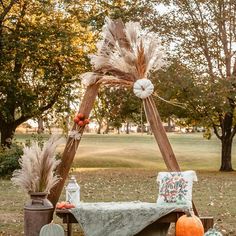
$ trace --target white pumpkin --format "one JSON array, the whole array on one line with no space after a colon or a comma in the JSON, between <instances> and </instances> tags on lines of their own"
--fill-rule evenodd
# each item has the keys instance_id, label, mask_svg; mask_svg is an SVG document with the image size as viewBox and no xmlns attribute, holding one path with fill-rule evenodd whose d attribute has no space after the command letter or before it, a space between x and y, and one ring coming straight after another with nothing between
<instances>
[{"instance_id":1,"label":"white pumpkin","mask_svg":"<svg viewBox=\"0 0 236 236\"><path fill-rule=\"evenodd\" d=\"M63 227L57 224L54 224L52 221L52 223L44 225L41 229L40 232L39 236L65 236Z\"/></svg>"},{"instance_id":2,"label":"white pumpkin","mask_svg":"<svg viewBox=\"0 0 236 236\"><path fill-rule=\"evenodd\" d=\"M215 229L210 229L203 235L206 236L223 236L222 233L221 233Z\"/></svg>"},{"instance_id":3,"label":"white pumpkin","mask_svg":"<svg viewBox=\"0 0 236 236\"><path fill-rule=\"evenodd\" d=\"M148 97L152 94L154 90L154 86L151 81L145 78L141 79L140 79L135 82L133 87L133 91L136 96L142 99L144 99Z\"/></svg>"}]
</instances>

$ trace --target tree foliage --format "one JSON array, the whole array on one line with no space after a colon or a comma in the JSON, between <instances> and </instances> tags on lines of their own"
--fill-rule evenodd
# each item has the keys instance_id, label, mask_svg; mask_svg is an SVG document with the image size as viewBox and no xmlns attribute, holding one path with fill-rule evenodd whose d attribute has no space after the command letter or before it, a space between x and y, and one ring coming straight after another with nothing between
<instances>
[{"instance_id":1,"label":"tree foliage","mask_svg":"<svg viewBox=\"0 0 236 236\"><path fill-rule=\"evenodd\" d=\"M1 144L10 146L12 136L17 126L23 122L30 118L45 117L52 109L54 113L61 111L62 116L70 108L68 105L68 99L72 99L72 92L79 74L85 72L90 67L87 56L95 50L95 42L103 24L106 16L116 18L120 17L126 21L140 19L151 9L149 3L138 0L134 1L94 0L90 1L86 0L78 1L73 0L69 1L65 0L48 0L44 1L38 0L29 2L25 0L2 0L0 3L0 74L1 78L0 85L0 122Z\"/></svg>"},{"instance_id":2,"label":"tree foliage","mask_svg":"<svg viewBox=\"0 0 236 236\"><path fill-rule=\"evenodd\" d=\"M153 28L159 31L165 42L169 45L170 51L182 64L177 68L177 72L183 64L191 74L183 75L181 80L176 83L177 87L181 86L182 91L180 97L190 112L191 116L208 126L213 128L215 134L222 141L222 159L221 170L229 171L232 170L231 155L232 141L236 132L235 113L236 91L235 87L236 81L236 59L235 55L236 51L235 45L236 35L235 31L236 23L235 17L236 11L236 4L234 1L222 0L206 1L188 0L181 1L177 0L164 1L158 1L165 5L165 12L160 13L153 22Z\"/></svg>"},{"instance_id":3,"label":"tree foliage","mask_svg":"<svg viewBox=\"0 0 236 236\"><path fill-rule=\"evenodd\" d=\"M1 1L0 8L0 86L0 121L1 145L10 145L12 136L17 126L32 117L36 117L46 111L62 98L75 80L75 76L84 71L88 65L87 54L94 49L94 36L88 27L81 26L76 17L67 13L61 6L60 2L52 0L44 1L7 0Z\"/></svg>"},{"instance_id":4,"label":"tree foliage","mask_svg":"<svg viewBox=\"0 0 236 236\"><path fill-rule=\"evenodd\" d=\"M122 125L122 123L130 123L128 122L140 123L140 102L130 89L128 89L121 87L105 87L100 90L94 109L94 117L97 121L99 125L98 133L100 133L102 124L106 124L107 127L104 133L108 133L110 125L115 128L119 131L119 129Z\"/></svg>"},{"instance_id":5,"label":"tree foliage","mask_svg":"<svg viewBox=\"0 0 236 236\"><path fill-rule=\"evenodd\" d=\"M105 17L108 16L113 19L122 18L123 22L132 21L130 20L137 21L141 21L145 16L153 11L153 5L150 1L134 0L136 1L126 0L84 0L80 1L74 0L65 0L67 11L76 16L82 25L89 25L95 29L99 30L103 27ZM86 14L83 13L86 12Z\"/></svg>"}]
</instances>

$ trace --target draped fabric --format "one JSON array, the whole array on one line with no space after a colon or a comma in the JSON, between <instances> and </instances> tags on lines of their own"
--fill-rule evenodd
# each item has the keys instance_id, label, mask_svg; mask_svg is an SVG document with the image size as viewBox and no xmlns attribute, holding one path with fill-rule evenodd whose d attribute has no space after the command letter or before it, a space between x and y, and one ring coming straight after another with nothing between
<instances>
[{"instance_id":1,"label":"draped fabric","mask_svg":"<svg viewBox=\"0 0 236 236\"><path fill-rule=\"evenodd\" d=\"M132 236L136 234L146 227L160 218L165 215L175 210L180 209L180 206L164 207L160 207L155 203L139 202L110 202L88 203L81 203L78 208L71 209L72 214L73 214L79 223L84 232L85 236ZM187 210L184 205L180 210Z\"/></svg>"}]
</instances>

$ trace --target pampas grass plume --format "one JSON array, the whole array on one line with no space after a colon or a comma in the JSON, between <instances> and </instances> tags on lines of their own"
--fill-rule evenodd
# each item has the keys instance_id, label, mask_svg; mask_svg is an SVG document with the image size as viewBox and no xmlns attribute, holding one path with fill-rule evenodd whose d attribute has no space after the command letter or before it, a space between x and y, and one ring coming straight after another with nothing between
<instances>
[{"instance_id":1,"label":"pampas grass plume","mask_svg":"<svg viewBox=\"0 0 236 236\"><path fill-rule=\"evenodd\" d=\"M138 22L127 22L124 26L123 23L116 24L120 21L114 21L107 17L106 17L104 26L102 32L102 38L97 45L97 53L90 55L90 61L94 69L94 73L86 74L82 75L83 81L84 84L89 85L96 83L107 83L112 82L104 77L107 75L111 75L116 77L120 80L120 84L124 84L125 80L130 80L131 76L133 81L143 78L148 78L151 71L155 71L166 65L165 57L165 53L158 36L155 32L152 32L147 29L143 30Z\"/></svg>"},{"instance_id":2,"label":"pampas grass plume","mask_svg":"<svg viewBox=\"0 0 236 236\"><path fill-rule=\"evenodd\" d=\"M55 170L60 162L60 160L56 160L55 155L57 146L62 143L64 139L57 136L52 136L41 148L37 142L33 142L30 147L25 146L23 150L23 154L19 160L20 165L22 169L15 170L11 179L14 184L19 186L24 189L28 192L45 192L49 193L51 188L59 182L60 178L59 176L55 174Z\"/></svg>"}]
</instances>

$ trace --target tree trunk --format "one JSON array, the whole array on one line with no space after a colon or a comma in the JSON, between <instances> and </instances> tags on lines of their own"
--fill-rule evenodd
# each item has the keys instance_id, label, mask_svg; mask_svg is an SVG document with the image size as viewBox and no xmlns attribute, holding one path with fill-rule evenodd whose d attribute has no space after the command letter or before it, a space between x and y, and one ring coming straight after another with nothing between
<instances>
[{"instance_id":1,"label":"tree trunk","mask_svg":"<svg viewBox=\"0 0 236 236\"><path fill-rule=\"evenodd\" d=\"M37 132L38 134L42 134L44 131L44 127L43 120L40 116L38 119L38 127Z\"/></svg>"},{"instance_id":2,"label":"tree trunk","mask_svg":"<svg viewBox=\"0 0 236 236\"><path fill-rule=\"evenodd\" d=\"M172 130L171 119L172 118L168 117L168 123L167 132L171 132Z\"/></svg>"},{"instance_id":3,"label":"tree trunk","mask_svg":"<svg viewBox=\"0 0 236 236\"><path fill-rule=\"evenodd\" d=\"M97 134L101 134L101 126L99 124L98 127Z\"/></svg>"},{"instance_id":4,"label":"tree trunk","mask_svg":"<svg viewBox=\"0 0 236 236\"><path fill-rule=\"evenodd\" d=\"M4 124L1 128L0 126L1 138L1 145L2 147L6 147L10 148L12 143L12 141L15 131L16 128L15 128L14 124Z\"/></svg>"},{"instance_id":5,"label":"tree trunk","mask_svg":"<svg viewBox=\"0 0 236 236\"><path fill-rule=\"evenodd\" d=\"M98 122L98 125L97 134L101 134L101 130L102 122Z\"/></svg>"},{"instance_id":6,"label":"tree trunk","mask_svg":"<svg viewBox=\"0 0 236 236\"><path fill-rule=\"evenodd\" d=\"M221 158L221 164L220 171L233 171L232 164L232 154L231 156L232 150L232 143L233 139L229 137L225 136L221 141L222 145Z\"/></svg>"},{"instance_id":7,"label":"tree trunk","mask_svg":"<svg viewBox=\"0 0 236 236\"><path fill-rule=\"evenodd\" d=\"M235 128L233 124L233 113L231 112L227 112L221 121L221 127L222 133L221 137L214 126L214 131L216 135L221 141L222 146L221 153L221 164L220 171L233 171L232 164L232 148L233 140L235 133Z\"/></svg>"},{"instance_id":8,"label":"tree trunk","mask_svg":"<svg viewBox=\"0 0 236 236\"><path fill-rule=\"evenodd\" d=\"M129 134L129 122L127 122L126 125L126 134Z\"/></svg>"},{"instance_id":9,"label":"tree trunk","mask_svg":"<svg viewBox=\"0 0 236 236\"><path fill-rule=\"evenodd\" d=\"M110 125L108 121L107 124L105 131L103 132L106 134L108 134L109 133Z\"/></svg>"}]
</instances>

